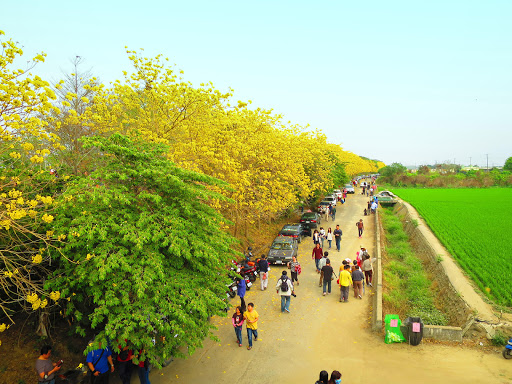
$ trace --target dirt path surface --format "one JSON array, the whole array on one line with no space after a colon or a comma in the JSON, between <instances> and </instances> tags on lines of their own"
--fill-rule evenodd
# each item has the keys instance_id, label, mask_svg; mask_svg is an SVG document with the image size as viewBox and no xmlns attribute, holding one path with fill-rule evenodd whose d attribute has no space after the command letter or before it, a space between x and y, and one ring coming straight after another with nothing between
<instances>
[{"instance_id":1,"label":"dirt path surface","mask_svg":"<svg viewBox=\"0 0 512 384\"><path fill-rule=\"evenodd\" d=\"M386 384L437 383L450 384L465 383L512 383L512 362L504 360L500 354L489 354L473 349L425 344L415 347L404 344L385 345L381 334L372 333L369 328L369 300L372 291L367 289L363 300L354 300L352 288L350 302L339 303L339 289L333 284L333 294L323 297L311 256L313 245L311 239L306 238L300 246L299 257L303 271L299 278L300 285L296 287L297 298L291 298L291 313L280 314L280 299L275 290L276 281L285 267L272 267L268 289L262 293L259 288L259 278L246 297L246 302L254 302L260 317L258 326L259 340L255 342L252 350L248 351L245 325L243 332L243 348L238 347L230 318L232 311L228 312L229 317L212 319L218 327L217 334L221 341L217 343L207 340L203 347L186 360L178 359L161 371L155 370L150 374L151 384L186 383L305 383L314 383L318 378L318 373L324 369L330 372L335 369L343 373L343 383L379 383ZM336 274L343 258L353 258L360 245L366 246L373 253L373 220L361 216L367 200L363 195L349 196L345 205L338 205L336 222L321 223L324 229L339 223L343 231L342 251L338 253L335 249L328 250ZM364 218L366 229L362 239L358 238L355 224L360 218ZM231 301L232 305L238 305L238 297ZM134 376L132 383L139 383Z\"/></svg>"}]
</instances>

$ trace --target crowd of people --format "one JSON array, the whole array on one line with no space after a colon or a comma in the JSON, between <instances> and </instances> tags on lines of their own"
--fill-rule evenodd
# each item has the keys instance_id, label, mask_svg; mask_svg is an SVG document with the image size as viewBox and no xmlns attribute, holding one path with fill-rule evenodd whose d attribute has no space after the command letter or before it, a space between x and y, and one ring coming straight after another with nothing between
<instances>
[{"instance_id":1,"label":"crowd of people","mask_svg":"<svg viewBox=\"0 0 512 384\"><path fill-rule=\"evenodd\" d=\"M343 233L338 223L333 231L330 226L326 232L322 226L312 234L314 246L312 253L316 272L319 276L319 285L322 289L322 296L330 295L332 291L332 281L337 278L336 282L340 289L340 302L348 302L351 285L354 292L353 297L361 300L365 292L365 286L372 287L373 269L373 261L365 247L361 247L354 260L347 258L343 260L337 276L329 258L329 251L322 251L326 240L330 251L334 239L337 252L341 252L341 240ZM117 370L123 384L130 384L133 369L137 370L141 384L150 384L149 377L149 366L148 361L142 359L143 351L133 351L126 347L118 346L114 358L110 347L101 348L88 353L86 361L89 372L91 384L108 384L110 374ZM252 350L254 341L258 341L258 325L259 315L253 302L245 304L246 284L244 279L237 279L237 293L240 298L240 305L236 307L232 317L232 322L238 346L243 347L243 326L245 322L248 343L247 350ZM295 285L299 286L299 278L302 268L295 255L287 265L290 275L286 269L282 271L276 282L275 289L281 300L281 313L290 313L291 296L295 296ZM51 360L51 346L44 346L36 363L36 368L39 383L54 384L56 373L61 369L62 361L54 364ZM261 291L267 290L270 266L264 254L258 261ZM320 377L316 384L341 384L341 372L334 370L329 377L327 371L320 372ZM374 197L368 204L368 210L374 213L377 208L378 198ZM363 218L356 222L359 238L363 237L364 227ZM373 194L375 183L361 186L364 192ZM328 208L328 214L333 221L335 220L336 206ZM345 203L346 195L345 190L341 200ZM135 356L138 364L132 362Z\"/></svg>"}]
</instances>

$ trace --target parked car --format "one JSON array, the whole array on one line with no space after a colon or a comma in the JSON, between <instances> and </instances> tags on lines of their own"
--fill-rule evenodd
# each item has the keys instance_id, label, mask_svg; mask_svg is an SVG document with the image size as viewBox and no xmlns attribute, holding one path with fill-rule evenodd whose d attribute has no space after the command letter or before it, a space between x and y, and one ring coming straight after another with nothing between
<instances>
[{"instance_id":1,"label":"parked car","mask_svg":"<svg viewBox=\"0 0 512 384\"><path fill-rule=\"evenodd\" d=\"M308 213L304 213L301 217L300 222L303 226L305 228L309 229L309 236L311 236L311 229L316 229L321 222L321 218L319 213L315 212L306 212Z\"/></svg>"},{"instance_id":2,"label":"parked car","mask_svg":"<svg viewBox=\"0 0 512 384\"><path fill-rule=\"evenodd\" d=\"M267 260L270 264L285 265L292 260L293 256L297 257L298 251L298 242L294 238L286 236L279 236L275 238L270 248L267 256Z\"/></svg>"},{"instance_id":3,"label":"parked car","mask_svg":"<svg viewBox=\"0 0 512 384\"><path fill-rule=\"evenodd\" d=\"M347 184L343 187L347 190L347 194L355 194L355 190L353 185L351 184Z\"/></svg>"},{"instance_id":4,"label":"parked car","mask_svg":"<svg viewBox=\"0 0 512 384\"><path fill-rule=\"evenodd\" d=\"M337 189L333 191L333 195L334 193L338 199L342 198L342 194L341 190Z\"/></svg>"},{"instance_id":5,"label":"parked car","mask_svg":"<svg viewBox=\"0 0 512 384\"><path fill-rule=\"evenodd\" d=\"M318 206L317 208L319 212L322 212L332 204L331 202L327 201L321 201Z\"/></svg>"},{"instance_id":6,"label":"parked car","mask_svg":"<svg viewBox=\"0 0 512 384\"><path fill-rule=\"evenodd\" d=\"M330 203L331 204L336 205L337 203L337 197L333 196L328 196L324 198L323 201L326 201Z\"/></svg>"},{"instance_id":7,"label":"parked car","mask_svg":"<svg viewBox=\"0 0 512 384\"><path fill-rule=\"evenodd\" d=\"M302 239L303 233L303 227L301 223L296 223L298 224L288 224L284 226L278 234L280 236L288 236L297 239L297 242L300 243Z\"/></svg>"}]
</instances>

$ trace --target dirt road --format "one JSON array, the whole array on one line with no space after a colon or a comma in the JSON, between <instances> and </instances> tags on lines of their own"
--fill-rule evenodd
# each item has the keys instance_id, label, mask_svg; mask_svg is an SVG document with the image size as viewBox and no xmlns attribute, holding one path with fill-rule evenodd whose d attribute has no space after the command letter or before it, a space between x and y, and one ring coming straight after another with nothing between
<instances>
[{"instance_id":1,"label":"dirt road","mask_svg":"<svg viewBox=\"0 0 512 384\"><path fill-rule=\"evenodd\" d=\"M245 302L254 302L260 317L258 329L261 337L248 352L245 328L243 334L244 348L238 347L230 318L214 318L214 323L219 327L217 334L221 342L205 341L204 348L197 351L186 360L178 359L161 371L154 370L150 376L152 384L185 383L303 383L315 383L320 370L339 370L343 375L343 383L419 384L424 383L462 384L473 383L512 383L512 361L507 361L497 354L489 354L472 349L425 344L415 347L402 344L384 345L383 335L372 333L369 329L369 298L372 292L367 289L363 300L350 299L349 303L339 303L339 289L334 285L332 295L323 297L311 256L313 245L308 237L300 246L299 259L304 270L299 278L300 285L296 289L297 298L292 298L290 314L281 314L279 297L274 290L277 279L284 267L272 267L268 289L263 292L259 290L259 279L247 294ZM365 221L366 230L362 240L358 238L355 223L360 219L367 200L361 195L349 196L346 205L338 205L336 222L321 223L324 229L339 223L343 231L342 252L338 253L335 249L328 250L336 273L344 257L353 258L360 245L367 246L372 254L373 225L368 217ZM238 305L238 297L232 300L232 305Z\"/></svg>"}]
</instances>

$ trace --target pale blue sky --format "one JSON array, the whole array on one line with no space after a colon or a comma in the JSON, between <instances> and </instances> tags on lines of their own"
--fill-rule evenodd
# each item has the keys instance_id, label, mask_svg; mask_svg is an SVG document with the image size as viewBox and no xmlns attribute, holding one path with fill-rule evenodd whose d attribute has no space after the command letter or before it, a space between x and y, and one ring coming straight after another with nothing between
<instances>
[{"instance_id":1,"label":"pale blue sky","mask_svg":"<svg viewBox=\"0 0 512 384\"><path fill-rule=\"evenodd\" d=\"M96 76L107 82L121 77L121 70L131 71L125 52L125 45L132 49L144 48L149 57L161 53L186 72L184 78L196 84L211 80L219 90L235 89L235 100L252 100L255 107L271 108L284 115L286 120L322 129L330 140L353 152L389 163L396 161L411 165L454 160L458 163L485 165L485 154L489 153L489 164L501 165L512 153L512 0L350 1L185 1L58 1L0 0L0 29L23 45L28 56L42 50L48 54L47 61L37 67L37 73L46 78L57 78L61 69L70 71L69 60L76 55L84 57Z\"/></svg>"}]
</instances>

